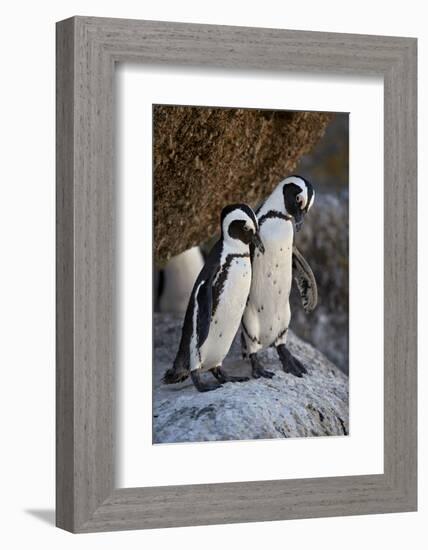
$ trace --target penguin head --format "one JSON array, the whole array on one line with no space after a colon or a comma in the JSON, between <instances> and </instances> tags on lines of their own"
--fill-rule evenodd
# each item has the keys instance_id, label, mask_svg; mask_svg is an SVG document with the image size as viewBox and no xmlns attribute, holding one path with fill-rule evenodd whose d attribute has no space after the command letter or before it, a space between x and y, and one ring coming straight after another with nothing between
<instances>
[{"instance_id":1,"label":"penguin head","mask_svg":"<svg viewBox=\"0 0 428 550\"><path fill-rule=\"evenodd\" d=\"M300 176L295 175L287 178L281 182L280 186L282 190L283 199L286 212L293 217L296 231L300 230L303 224L304 217L312 206L314 200L315 194L312 184Z\"/></svg>"},{"instance_id":2,"label":"penguin head","mask_svg":"<svg viewBox=\"0 0 428 550\"><path fill-rule=\"evenodd\" d=\"M222 239L235 247L240 248L247 246L252 243L264 254L264 247L259 235L259 227L257 218L252 208L245 204L232 204L223 208L221 215L221 223Z\"/></svg>"}]
</instances>

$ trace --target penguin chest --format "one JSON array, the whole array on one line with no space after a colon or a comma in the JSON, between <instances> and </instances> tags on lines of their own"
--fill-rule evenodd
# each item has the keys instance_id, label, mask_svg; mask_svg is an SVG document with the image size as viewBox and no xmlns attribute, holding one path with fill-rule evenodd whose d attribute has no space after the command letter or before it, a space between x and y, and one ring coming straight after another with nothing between
<instances>
[{"instance_id":1,"label":"penguin chest","mask_svg":"<svg viewBox=\"0 0 428 550\"><path fill-rule=\"evenodd\" d=\"M265 221L261 229L261 237L265 247L265 252L262 256L257 250L253 262L252 283L249 302L250 316L254 318L255 334L264 347L273 344L279 335L288 327L290 320L289 296L292 282L292 255L293 231L291 222L280 220Z\"/></svg>"},{"instance_id":2,"label":"penguin chest","mask_svg":"<svg viewBox=\"0 0 428 550\"><path fill-rule=\"evenodd\" d=\"M220 365L230 348L241 321L250 289L251 283L251 265L249 257L238 257L233 259L228 267L220 269L213 286L213 313L208 336L201 349L201 361L205 370Z\"/></svg>"}]
</instances>

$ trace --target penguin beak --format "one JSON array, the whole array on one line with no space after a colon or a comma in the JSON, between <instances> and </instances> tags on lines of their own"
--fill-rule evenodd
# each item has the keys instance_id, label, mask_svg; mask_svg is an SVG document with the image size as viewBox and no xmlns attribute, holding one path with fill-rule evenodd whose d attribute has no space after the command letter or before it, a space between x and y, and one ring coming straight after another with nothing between
<instances>
[{"instance_id":1,"label":"penguin beak","mask_svg":"<svg viewBox=\"0 0 428 550\"><path fill-rule=\"evenodd\" d=\"M303 212L300 210L298 210L294 216L294 224L296 232L299 232L303 225L304 217L304 212Z\"/></svg>"},{"instance_id":2,"label":"penguin beak","mask_svg":"<svg viewBox=\"0 0 428 550\"><path fill-rule=\"evenodd\" d=\"M260 238L259 233L255 233L252 238L252 241L255 246L259 249L262 254L264 254L265 250L265 248Z\"/></svg>"}]
</instances>

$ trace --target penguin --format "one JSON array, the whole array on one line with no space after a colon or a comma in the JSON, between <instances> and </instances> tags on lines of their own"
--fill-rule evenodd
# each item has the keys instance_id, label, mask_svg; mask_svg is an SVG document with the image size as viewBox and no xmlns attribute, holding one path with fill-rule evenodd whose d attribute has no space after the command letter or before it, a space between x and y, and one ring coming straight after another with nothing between
<instances>
[{"instance_id":1,"label":"penguin","mask_svg":"<svg viewBox=\"0 0 428 550\"><path fill-rule=\"evenodd\" d=\"M173 366L165 372L163 382L168 384L180 382L190 376L196 388L201 392L215 390L227 382L242 382L249 379L245 377L238 377L227 374L222 368L222 363L230 348L239 328L250 289L251 277L250 243L259 254L264 254L264 247L260 238L257 218L253 210L245 204L232 204L223 209L221 215L221 236L209 254L204 265L195 282L186 311L179 348ZM205 371L210 371L216 380L203 381L200 374Z\"/></svg>"},{"instance_id":2,"label":"penguin","mask_svg":"<svg viewBox=\"0 0 428 550\"><path fill-rule=\"evenodd\" d=\"M203 256L200 248L196 246L185 251L170 259L162 271L158 272L159 280L157 289L158 293L158 310L162 312L168 312L185 313L191 292L197 277L204 264Z\"/></svg>"},{"instance_id":3,"label":"penguin","mask_svg":"<svg viewBox=\"0 0 428 550\"><path fill-rule=\"evenodd\" d=\"M303 364L288 351L286 344L291 315L289 299L293 277L301 296L304 308L308 312L315 308L317 301L317 286L313 272L303 256L293 244L294 232L300 230L305 216L313 205L315 194L311 183L299 176L290 176L278 184L272 193L257 211L260 235L266 251L262 256L257 250L251 250L252 272L252 280L250 292L242 320L241 344L243 357L250 359L253 378L272 378L274 374L263 367L257 356L258 351L271 346L275 347L284 371L301 378L307 371Z\"/></svg>"}]
</instances>

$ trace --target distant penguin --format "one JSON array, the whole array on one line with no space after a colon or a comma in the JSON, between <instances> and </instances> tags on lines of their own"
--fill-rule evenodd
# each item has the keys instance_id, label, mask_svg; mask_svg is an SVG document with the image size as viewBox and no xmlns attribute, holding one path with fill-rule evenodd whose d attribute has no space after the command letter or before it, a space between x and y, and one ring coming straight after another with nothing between
<instances>
[{"instance_id":1,"label":"distant penguin","mask_svg":"<svg viewBox=\"0 0 428 550\"><path fill-rule=\"evenodd\" d=\"M190 375L195 386L201 392L217 389L225 382L242 382L249 378L229 376L221 367L223 360L228 352L239 327L249 293L251 280L250 243L262 254L264 248L259 236L259 229L256 216L251 208L244 204L233 204L224 208L221 214L221 236L208 256L204 266L195 282L186 311L179 348L172 368L166 371L163 380L166 384L176 383L185 379ZM217 381L202 381L201 372L210 370Z\"/></svg>"},{"instance_id":2,"label":"distant penguin","mask_svg":"<svg viewBox=\"0 0 428 550\"><path fill-rule=\"evenodd\" d=\"M186 309L195 281L204 264L203 256L199 247L195 246L175 256L169 260L161 273L162 279L162 285L159 301L159 310L163 312L171 312L184 313Z\"/></svg>"},{"instance_id":3,"label":"distant penguin","mask_svg":"<svg viewBox=\"0 0 428 550\"><path fill-rule=\"evenodd\" d=\"M315 308L317 301L317 288L315 279L311 269L302 255L293 245L294 232L293 227L298 231L302 225L304 217L313 204L315 195L312 185L302 177L292 176L282 181L257 211L260 234L266 252L262 255L257 251L252 249L252 282L248 301L243 315L241 339L243 357L250 357L253 378L265 377L271 378L273 373L264 369L257 356L258 351L271 346L275 347L285 372L301 377L307 372L304 366L286 347L287 334L291 316L289 298L293 277L296 281L306 312Z\"/></svg>"}]
</instances>

